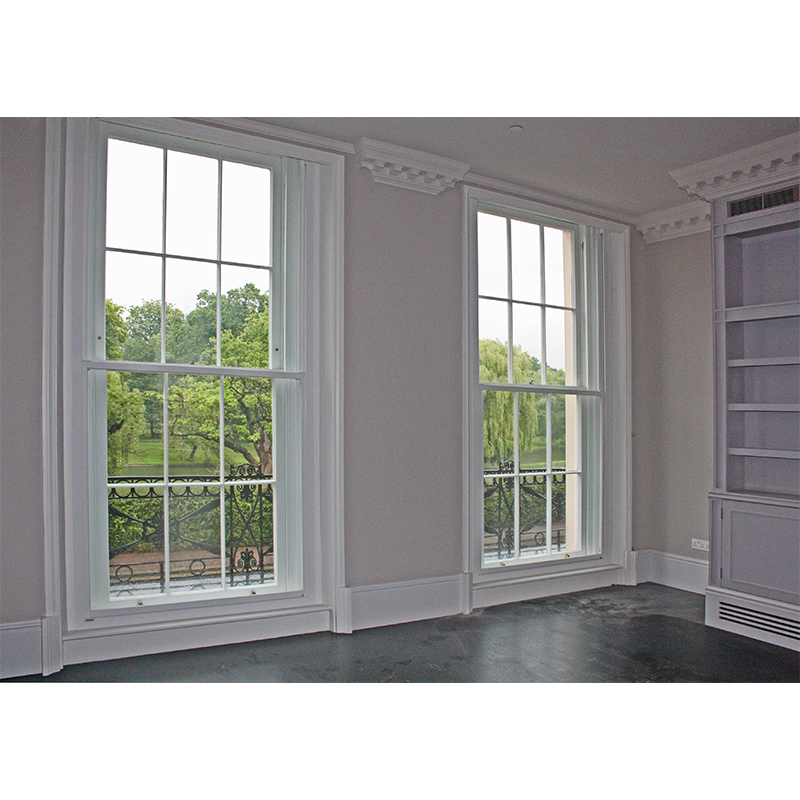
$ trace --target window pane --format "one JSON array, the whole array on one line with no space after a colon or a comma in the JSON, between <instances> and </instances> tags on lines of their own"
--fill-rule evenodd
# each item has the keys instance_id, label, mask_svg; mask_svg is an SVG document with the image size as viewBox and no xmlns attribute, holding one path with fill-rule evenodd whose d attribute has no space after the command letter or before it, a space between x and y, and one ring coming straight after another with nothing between
<instances>
[{"instance_id":1,"label":"window pane","mask_svg":"<svg viewBox=\"0 0 800 800\"><path fill-rule=\"evenodd\" d=\"M551 448L551 468L556 469L566 469L566 437L567 433L566 418L566 398L562 395L551 395L550 400L550 426Z\"/></svg>"},{"instance_id":2,"label":"window pane","mask_svg":"<svg viewBox=\"0 0 800 800\"><path fill-rule=\"evenodd\" d=\"M579 469L578 411L579 407L578 398L573 395L551 395L551 418L552 468L574 470Z\"/></svg>"},{"instance_id":3,"label":"window pane","mask_svg":"<svg viewBox=\"0 0 800 800\"><path fill-rule=\"evenodd\" d=\"M148 438L147 402L159 404L157 393L149 397L143 391L141 381L132 373L109 371L106 375L107 435L107 475L112 476L160 476L163 472L163 452L159 451L158 440L151 442Z\"/></svg>"},{"instance_id":4,"label":"window pane","mask_svg":"<svg viewBox=\"0 0 800 800\"><path fill-rule=\"evenodd\" d=\"M508 314L509 304L501 301L487 300L479 300L479 338L495 340L504 343L508 343Z\"/></svg>"},{"instance_id":5,"label":"window pane","mask_svg":"<svg viewBox=\"0 0 800 800\"><path fill-rule=\"evenodd\" d=\"M517 304L513 304L514 362L513 382L520 384L541 383L541 308Z\"/></svg>"},{"instance_id":6,"label":"window pane","mask_svg":"<svg viewBox=\"0 0 800 800\"><path fill-rule=\"evenodd\" d=\"M248 268L223 265L222 270L221 323L222 328L221 345L222 365L267 368L270 364L269 337L270 322L269 315L270 271L265 269Z\"/></svg>"},{"instance_id":7,"label":"window pane","mask_svg":"<svg viewBox=\"0 0 800 800\"><path fill-rule=\"evenodd\" d=\"M569 474L564 477L563 484L558 483L558 489L562 496L556 499L554 490L553 526L554 532L553 539L555 545L556 539L556 530L564 532L558 534L559 543L562 550L580 550L584 545L581 533L582 525L581 486L582 476L578 474Z\"/></svg>"},{"instance_id":8,"label":"window pane","mask_svg":"<svg viewBox=\"0 0 800 800\"><path fill-rule=\"evenodd\" d=\"M243 164L224 161L223 165L222 186L222 256L225 260L263 265L271 265L271 170Z\"/></svg>"},{"instance_id":9,"label":"window pane","mask_svg":"<svg viewBox=\"0 0 800 800\"><path fill-rule=\"evenodd\" d=\"M479 345L480 373L479 380L483 382L507 382L509 374L508 331L508 303L488 300L479 300Z\"/></svg>"},{"instance_id":10,"label":"window pane","mask_svg":"<svg viewBox=\"0 0 800 800\"><path fill-rule=\"evenodd\" d=\"M543 474L526 475L521 479L520 488L521 492L520 501L520 556L526 556L538 555L546 552L547 536L547 486L548 476Z\"/></svg>"},{"instance_id":11,"label":"window pane","mask_svg":"<svg viewBox=\"0 0 800 800\"><path fill-rule=\"evenodd\" d=\"M226 377L224 382L225 388L225 469L233 477L251 477L262 478L273 475L273 422L272 381L268 379L252 378Z\"/></svg>"},{"instance_id":12,"label":"window pane","mask_svg":"<svg viewBox=\"0 0 800 800\"><path fill-rule=\"evenodd\" d=\"M191 363L216 364L217 284L217 266L212 264L168 258L166 269L166 363Z\"/></svg>"},{"instance_id":13,"label":"window pane","mask_svg":"<svg viewBox=\"0 0 800 800\"><path fill-rule=\"evenodd\" d=\"M568 514L567 512L568 501L575 501L571 494L574 487L570 479L574 477L563 474L553 474L551 478L551 550L559 553L567 548Z\"/></svg>"},{"instance_id":14,"label":"window pane","mask_svg":"<svg viewBox=\"0 0 800 800\"><path fill-rule=\"evenodd\" d=\"M107 252L106 257L105 288L106 304L106 359L146 362L160 362L161 291L162 258L112 252Z\"/></svg>"},{"instance_id":15,"label":"window pane","mask_svg":"<svg viewBox=\"0 0 800 800\"><path fill-rule=\"evenodd\" d=\"M186 592L220 588L221 584L220 564L221 560L220 486L199 483L189 486L171 487L169 500L170 588L171 592Z\"/></svg>"},{"instance_id":16,"label":"window pane","mask_svg":"<svg viewBox=\"0 0 800 800\"><path fill-rule=\"evenodd\" d=\"M520 470L543 470L547 469L546 436L547 432L546 415L546 399L545 395L527 392L519 394L519 427L520 449Z\"/></svg>"},{"instance_id":17,"label":"window pane","mask_svg":"<svg viewBox=\"0 0 800 800\"><path fill-rule=\"evenodd\" d=\"M228 485L225 501L227 583L236 586L269 583L275 581L274 564L273 492L273 485Z\"/></svg>"},{"instance_id":18,"label":"window pane","mask_svg":"<svg viewBox=\"0 0 800 800\"><path fill-rule=\"evenodd\" d=\"M160 594L164 592L165 578L164 524L164 488L141 484L133 487L117 487L112 485L108 493L109 592L111 597L121 597Z\"/></svg>"},{"instance_id":19,"label":"window pane","mask_svg":"<svg viewBox=\"0 0 800 800\"><path fill-rule=\"evenodd\" d=\"M171 481L185 479L190 480L196 476L219 476L220 460L220 379L214 376L169 375L169 416L168 420L169 442L169 465L168 474Z\"/></svg>"},{"instance_id":20,"label":"window pane","mask_svg":"<svg viewBox=\"0 0 800 800\"><path fill-rule=\"evenodd\" d=\"M484 391L483 396L484 462L485 469L496 469L504 463L510 461L513 465L514 451L514 396L512 392Z\"/></svg>"},{"instance_id":21,"label":"window pane","mask_svg":"<svg viewBox=\"0 0 800 800\"><path fill-rule=\"evenodd\" d=\"M483 507L483 556L485 562L498 561L513 558L515 549L515 477L484 476L483 487L484 494Z\"/></svg>"},{"instance_id":22,"label":"window pane","mask_svg":"<svg viewBox=\"0 0 800 800\"><path fill-rule=\"evenodd\" d=\"M531 302L540 302L541 298L540 251L540 227L534 224L512 219L511 225L512 259L513 299Z\"/></svg>"},{"instance_id":23,"label":"window pane","mask_svg":"<svg viewBox=\"0 0 800 800\"><path fill-rule=\"evenodd\" d=\"M572 306L571 232L553 228L545 227L544 232L545 256L545 302L552 305Z\"/></svg>"},{"instance_id":24,"label":"window pane","mask_svg":"<svg viewBox=\"0 0 800 800\"><path fill-rule=\"evenodd\" d=\"M202 257L213 259L217 257L218 175L218 163L216 159L169 150L167 157L167 252L177 255Z\"/></svg>"},{"instance_id":25,"label":"window pane","mask_svg":"<svg viewBox=\"0 0 800 800\"><path fill-rule=\"evenodd\" d=\"M106 197L106 246L161 253L162 249L163 165L163 149L109 138Z\"/></svg>"},{"instance_id":26,"label":"window pane","mask_svg":"<svg viewBox=\"0 0 800 800\"><path fill-rule=\"evenodd\" d=\"M576 384L574 348L574 312L557 309L545 308L546 320L547 381L548 385L572 385Z\"/></svg>"},{"instance_id":27,"label":"window pane","mask_svg":"<svg viewBox=\"0 0 800 800\"><path fill-rule=\"evenodd\" d=\"M479 212L477 216L478 258L478 293L483 295L508 298L508 251L506 227L506 218Z\"/></svg>"}]
</instances>

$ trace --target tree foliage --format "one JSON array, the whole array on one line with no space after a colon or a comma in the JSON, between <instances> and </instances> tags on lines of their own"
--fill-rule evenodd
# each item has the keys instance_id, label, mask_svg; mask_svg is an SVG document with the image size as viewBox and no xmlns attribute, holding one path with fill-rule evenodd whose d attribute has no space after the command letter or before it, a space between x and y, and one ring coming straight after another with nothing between
<instances>
[{"instance_id":1,"label":"tree foliage","mask_svg":"<svg viewBox=\"0 0 800 800\"><path fill-rule=\"evenodd\" d=\"M502 462L514 458L514 393L500 390L484 392L483 422L484 430L484 458L493 462ZM507 383L509 379L508 370L508 345L497 340L484 339L479 342L479 380L483 383ZM534 393L519 393L519 447L521 451L532 448L539 425L539 411ZM516 384L527 384L532 380L539 361L516 345L512 354L512 382Z\"/></svg>"},{"instance_id":2,"label":"tree foliage","mask_svg":"<svg viewBox=\"0 0 800 800\"><path fill-rule=\"evenodd\" d=\"M514 458L514 393L498 390L484 392L483 418L484 432L484 460L498 464ZM546 395L542 393L519 392L519 444L520 454L532 449L538 444L544 446L546 434ZM483 383L508 383L508 344L495 340L484 339L479 341L479 380ZM511 383L522 385L541 385L541 362L516 345L513 349ZM563 446L565 425L565 407L563 402L553 402L551 406L552 443L554 447ZM564 370L547 367L547 385L565 385L565 375Z\"/></svg>"},{"instance_id":3,"label":"tree foliage","mask_svg":"<svg viewBox=\"0 0 800 800\"><path fill-rule=\"evenodd\" d=\"M168 395L168 432L171 461L176 464L191 462L199 451L208 461L217 461L219 454L220 424L220 378L214 376L170 375ZM249 464L265 474L272 474L272 402L271 381L264 379L226 377L224 395L224 438L226 467L234 462ZM269 367L269 297L251 283L231 290L221 297L220 310L222 329L219 345L222 365L261 368ZM217 351L216 326L216 295L204 290L198 295L196 307L187 315L170 304L165 307L165 349L167 363L215 364ZM161 362L161 303L155 300L147 300L129 308L125 317L120 306L107 300L106 313L108 358L130 361ZM115 413L122 424L112 432L109 421L109 453L113 437L124 428L128 432L127 449L119 447L114 468L129 450L133 439L147 428L151 439L160 438L163 425L163 377L159 374L135 373L127 377L123 387L109 387L109 393L114 392ZM138 406L126 405L123 389L136 396Z\"/></svg>"},{"instance_id":4,"label":"tree foliage","mask_svg":"<svg viewBox=\"0 0 800 800\"><path fill-rule=\"evenodd\" d=\"M130 383L129 373L108 372L106 376L107 388L107 426L109 471L116 471L127 458L132 447L144 428L144 407L140 393ZM107 359L118 360L122 358L127 338L127 330L122 307L107 299L105 328L106 354Z\"/></svg>"}]
</instances>

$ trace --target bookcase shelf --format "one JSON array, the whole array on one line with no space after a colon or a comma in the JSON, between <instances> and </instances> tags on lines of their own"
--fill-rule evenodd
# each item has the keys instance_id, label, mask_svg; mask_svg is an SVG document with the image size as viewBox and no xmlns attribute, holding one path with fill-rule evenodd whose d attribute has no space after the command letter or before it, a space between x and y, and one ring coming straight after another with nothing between
<instances>
[{"instance_id":1,"label":"bookcase shelf","mask_svg":"<svg viewBox=\"0 0 800 800\"><path fill-rule=\"evenodd\" d=\"M741 412L800 412L800 404L792 403L728 403L728 411Z\"/></svg>"},{"instance_id":2,"label":"bookcase shelf","mask_svg":"<svg viewBox=\"0 0 800 800\"><path fill-rule=\"evenodd\" d=\"M756 448L739 447L732 447L728 449L729 455L736 456L743 456L761 458L783 459L796 460L800 459L800 454L796 451Z\"/></svg>"},{"instance_id":3,"label":"bookcase shelf","mask_svg":"<svg viewBox=\"0 0 800 800\"><path fill-rule=\"evenodd\" d=\"M734 368L749 367L764 367L800 365L800 356L775 356L773 357L747 358L738 358L728 359L727 363L728 367Z\"/></svg>"}]
</instances>

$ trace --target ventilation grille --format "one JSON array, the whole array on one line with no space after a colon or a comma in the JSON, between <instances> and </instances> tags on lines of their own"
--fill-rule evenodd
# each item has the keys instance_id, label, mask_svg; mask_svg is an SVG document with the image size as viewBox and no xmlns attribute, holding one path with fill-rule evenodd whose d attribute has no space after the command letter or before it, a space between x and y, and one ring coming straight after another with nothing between
<instances>
[{"instance_id":1,"label":"ventilation grille","mask_svg":"<svg viewBox=\"0 0 800 800\"><path fill-rule=\"evenodd\" d=\"M783 636L796 641L800 641L800 622L779 616L720 601L719 608L719 619L756 629Z\"/></svg>"},{"instance_id":2,"label":"ventilation grille","mask_svg":"<svg viewBox=\"0 0 800 800\"><path fill-rule=\"evenodd\" d=\"M732 217L800 201L800 186L788 187L763 194L740 199L728 203L728 216Z\"/></svg>"}]
</instances>

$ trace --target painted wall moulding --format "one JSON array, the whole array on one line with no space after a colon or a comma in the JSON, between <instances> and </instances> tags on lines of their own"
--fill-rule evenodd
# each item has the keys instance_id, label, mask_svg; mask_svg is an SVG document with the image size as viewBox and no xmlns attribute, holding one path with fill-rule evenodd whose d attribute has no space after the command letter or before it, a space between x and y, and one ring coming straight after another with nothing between
<instances>
[{"instance_id":1,"label":"painted wall moulding","mask_svg":"<svg viewBox=\"0 0 800 800\"><path fill-rule=\"evenodd\" d=\"M691 166L671 171L670 175L682 189L707 201L711 201L723 196L742 191L755 191L781 181L800 178L800 135L791 134L786 136Z\"/></svg>"},{"instance_id":2,"label":"painted wall moulding","mask_svg":"<svg viewBox=\"0 0 800 800\"><path fill-rule=\"evenodd\" d=\"M430 194L438 194L462 181L472 165L419 151L362 137L355 143L355 152L360 161L360 166L370 169L375 182L402 187Z\"/></svg>"},{"instance_id":3,"label":"painted wall moulding","mask_svg":"<svg viewBox=\"0 0 800 800\"><path fill-rule=\"evenodd\" d=\"M642 215L635 220L635 224L647 243L655 242L692 234L710 231L711 225L711 204L704 200L697 201Z\"/></svg>"}]
</instances>

